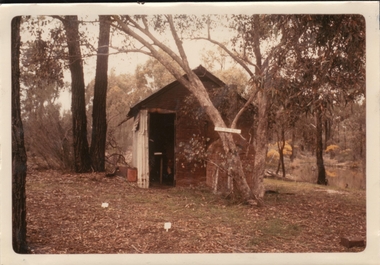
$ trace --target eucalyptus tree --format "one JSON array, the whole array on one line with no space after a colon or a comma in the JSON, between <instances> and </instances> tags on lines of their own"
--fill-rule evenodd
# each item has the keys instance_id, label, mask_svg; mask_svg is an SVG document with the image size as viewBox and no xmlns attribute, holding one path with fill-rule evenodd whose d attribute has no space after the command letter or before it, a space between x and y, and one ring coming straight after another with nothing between
<instances>
[{"instance_id":1,"label":"eucalyptus tree","mask_svg":"<svg viewBox=\"0 0 380 265\"><path fill-rule=\"evenodd\" d=\"M63 24L59 26L51 27L50 32L51 41L57 47L64 47L54 60L64 60L67 64L60 69L66 67L70 70L71 76L71 101L72 123L74 166L75 172L88 172L91 170L100 171L104 171L104 165L106 134L106 104L107 82L108 59L110 26L106 16L100 16L99 38L98 49L94 48L87 36L80 32L79 25L85 22L78 20L78 16L50 16ZM95 79L95 84L92 133L91 148L88 144L87 137L88 130L87 125L84 76L83 65L84 57L98 55ZM82 52L82 46L86 46L85 53ZM52 21L45 21L45 25L50 22Z\"/></svg>"},{"instance_id":2,"label":"eucalyptus tree","mask_svg":"<svg viewBox=\"0 0 380 265\"><path fill-rule=\"evenodd\" d=\"M112 16L114 21L113 25L116 29L125 34L129 44L121 49L127 52L139 52L155 58L183 85L193 94L215 126L222 127L227 127L219 112L213 104L203 84L190 67L187 54L184 48L182 36L190 29L195 29L203 26L195 16L175 15L159 15L150 17L146 16L116 16ZM228 174L232 176L239 192L245 201L250 202L252 198L256 199L260 206L262 203L262 197L252 193L250 188L247 183L243 169L242 163L238 154L238 150L230 133L218 132L225 152ZM174 49L165 44L165 40L159 37L166 34L170 36L172 41L176 44ZM158 51L164 51L165 56ZM182 74L186 73L186 77Z\"/></svg>"},{"instance_id":3,"label":"eucalyptus tree","mask_svg":"<svg viewBox=\"0 0 380 265\"><path fill-rule=\"evenodd\" d=\"M99 35L97 56L95 80L94 93L92 116L92 134L90 150L92 169L97 172L105 171L105 155L106 143L107 127L106 108L107 98L108 76L107 77L108 69L108 65L110 33L110 21L109 16L99 16Z\"/></svg>"},{"instance_id":4,"label":"eucalyptus tree","mask_svg":"<svg viewBox=\"0 0 380 265\"><path fill-rule=\"evenodd\" d=\"M317 16L303 15L232 15L230 16L208 16L206 20L208 28L207 33L202 36L195 36L194 39L202 39L210 42L221 48L238 64L249 74L254 88L248 102L254 99L258 108L256 137L255 145L256 153L253 177L253 191L260 196L263 192L262 183L265 167L265 156L267 148L267 138L270 121L269 114L277 107L282 105L291 110L294 117L304 112L310 112L316 116L316 155L319 174L318 183L322 184L326 183L323 162L323 147L322 143L323 117L327 110L337 103L342 103L354 100L364 95L365 65L365 26L363 17L352 15L321 15ZM229 46L213 38L211 29L219 23L228 23L234 35Z\"/></svg>"},{"instance_id":5,"label":"eucalyptus tree","mask_svg":"<svg viewBox=\"0 0 380 265\"><path fill-rule=\"evenodd\" d=\"M77 16L65 16L64 18L58 17L62 22L66 33L68 52L69 69L71 73L71 98L72 102L71 104L73 128L72 129L73 135L74 157L74 165L75 171L79 173L83 172L87 172L91 170L91 163L87 138L87 123L85 105L85 87L84 78L82 57L79 38L79 22Z\"/></svg>"},{"instance_id":6,"label":"eucalyptus tree","mask_svg":"<svg viewBox=\"0 0 380 265\"><path fill-rule=\"evenodd\" d=\"M20 78L22 99L21 102L21 110L24 127L25 137L25 143L29 156L29 161L37 166L43 165L52 168L69 169L71 166L71 152L68 138L68 133L71 127L60 114L61 105L58 101L61 91L66 88L63 80L64 64L64 60L63 56L64 52L62 45L56 45L57 37L54 42L49 34L56 36L54 30L50 32L42 26L48 24L47 17L23 17L21 26L22 38L22 44L20 48Z\"/></svg>"},{"instance_id":7,"label":"eucalyptus tree","mask_svg":"<svg viewBox=\"0 0 380 265\"><path fill-rule=\"evenodd\" d=\"M285 58L284 55L288 42L288 32L284 30L287 22L286 17L274 15L241 15L211 16L205 18L208 29L205 35L196 34L193 39L200 40L204 40L214 44L227 53L234 62L246 71L250 79L249 83L251 88L248 98L246 106L254 102L258 110L256 119L257 121L257 128L254 137L255 159L253 167L253 172L250 178L251 188L254 194L259 198L263 198L265 191L263 181L265 171L266 157L268 145L269 125L269 115L273 100L278 94L280 87L281 78L280 66ZM223 27L230 27L231 33L230 44L228 45L218 40L212 33L213 28L220 27L221 22ZM243 108L235 118L230 127L235 126L241 114L245 108Z\"/></svg>"},{"instance_id":8,"label":"eucalyptus tree","mask_svg":"<svg viewBox=\"0 0 380 265\"><path fill-rule=\"evenodd\" d=\"M291 21L288 25L289 31L293 32L292 44L288 53L292 55L291 67L287 67L288 75L292 77L292 86L296 87L302 91L299 103L305 112L315 115L316 131L316 156L318 172L318 184L327 184L323 158L323 122L328 113L332 114L334 105L352 103L365 97L365 22L364 17L357 15L303 15L301 16L292 16Z\"/></svg>"}]
</instances>

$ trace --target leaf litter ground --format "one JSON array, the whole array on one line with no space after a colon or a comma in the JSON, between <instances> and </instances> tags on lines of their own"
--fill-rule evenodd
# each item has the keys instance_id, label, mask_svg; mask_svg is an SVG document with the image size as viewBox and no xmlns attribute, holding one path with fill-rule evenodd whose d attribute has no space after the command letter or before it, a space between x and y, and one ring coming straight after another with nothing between
<instances>
[{"instance_id":1,"label":"leaf litter ground","mask_svg":"<svg viewBox=\"0 0 380 265\"><path fill-rule=\"evenodd\" d=\"M34 172L27 174L27 237L30 253L42 254L73 253L206 253L307 252L362 252L365 247L346 248L339 244L341 236L366 238L366 214L365 191L333 188L306 183L287 182L265 179L265 189L275 191L265 195L265 207L259 208L241 204L212 193L205 187L179 187L142 189L120 177L109 178L101 174L65 174L56 171ZM167 232L164 228L164 222L171 222L171 227Z\"/></svg>"}]
</instances>

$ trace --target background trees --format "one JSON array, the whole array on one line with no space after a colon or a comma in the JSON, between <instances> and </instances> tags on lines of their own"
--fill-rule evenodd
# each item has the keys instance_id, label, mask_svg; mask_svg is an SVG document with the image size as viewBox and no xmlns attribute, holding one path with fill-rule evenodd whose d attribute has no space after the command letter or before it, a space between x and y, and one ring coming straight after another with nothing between
<instances>
[{"instance_id":1,"label":"background trees","mask_svg":"<svg viewBox=\"0 0 380 265\"><path fill-rule=\"evenodd\" d=\"M26 38L20 48L20 59L21 107L21 112L24 125L25 137L25 142L30 164L39 164L39 167L68 170L72 168L72 147L71 126L69 120L72 116L67 112L63 113L59 99L62 92L69 89L68 85L64 83L64 50L61 45L56 45L60 40L63 41L62 37L57 29L53 28L50 33L51 39L46 37L47 33L45 29L39 25L45 25L46 21L45 18L40 18L22 17L22 33L33 32L34 38Z\"/></svg>"},{"instance_id":2,"label":"background trees","mask_svg":"<svg viewBox=\"0 0 380 265\"><path fill-rule=\"evenodd\" d=\"M333 106L350 101L360 105L363 88L356 85L363 82L364 59L363 22L359 16L279 16L263 15L247 16L243 15L225 16L179 16L132 16L114 17L112 35L125 38L124 44L117 47L113 41L112 50L119 49L118 53L138 52L152 57L144 64L138 65L134 73L115 77L107 89L107 95L103 84L102 100L107 100L106 115L97 126L92 114L103 108L93 107L96 103L96 92L90 91L94 83L86 88L85 109L87 116L86 133L81 134L83 144L85 138L93 144L102 142L91 139L98 127L103 135L107 124L109 130L104 151L97 152L99 161L103 153L125 152L117 140L123 129L118 124L123 121L123 111L133 102L143 98L191 69L184 44L189 41L206 41L216 46L214 51L205 51L202 60L213 73L227 83L234 83L240 95L253 104L258 111L253 118L252 131L256 172L249 176L250 188L258 198L263 195L262 179L265 171L268 143L277 137L280 143L279 158L281 162L281 147L285 141L293 146L294 156L297 148L311 150L316 154L316 140L323 144L318 152L323 154L328 146L334 143L337 126ZM34 144L33 152L38 153L49 167L68 167L75 150L66 147L75 140L70 136L73 132L67 122L70 113L58 110L57 99L63 86L64 61L68 62L68 46L62 44L66 43L66 31L59 27L53 27L48 37L41 26L35 41L28 44L28 49L23 51L25 66L23 72L23 86L29 88L23 90L23 114L26 122L25 129L36 132L26 137L27 144ZM78 31L77 39L83 52L82 57L94 55L96 51L84 33ZM53 134L60 137L55 141L46 141L46 145L38 147L37 134ZM229 29L229 41L214 39L219 28ZM188 85L197 87L196 93L200 91L199 98L206 98L195 80L180 80ZM310 120L311 115L323 110L317 135L317 120ZM218 114L206 103L210 115L218 122ZM49 120L56 126L37 128L35 124L48 124ZM330 31L340 31L340 34L325 36ZM54 17L56 22L65 20L65 17ZM235 124L239 114L231 124L225 124L226 128ZM248 179L238 171L233 174L241 175L240 179ZM40 26L50 22L44 17ZM36 74L41 77L38 81L32 77ZM245 195L249 194L243 181ZM45 74L47 69L52 69L50 75ZM356 69L358 74L349 76ZM357 55L347 57L348 52ZM233 149L234 142L227 145ZM123 136L123 142L127 140L128 136ZM307 126L300 126L304 121ZM278 130L278 135L271 133ZM97 79L104 81L105 77ZM223 136L226 142L230 140Z\"/></svg>"},{"instance_id":3,"label":"background trees","mask_svg":"<svg viewBox=\"0 0 380 265\"><path fill-rule=\"evenodd\" d=\"M365 24L363 16L353 15L346 15L332 16L328 15L318 16L296 16L292 18L292 25L288 24L289 30L293 30L295 38L290 46L295 57L295 68L299 70L294 75L293 81L302 91L301 104L306 112L309 112L315 115L316 131L316 153L318 173L317 184L326 184L326 175L323 160L323 125L328 139L328 133L330 125L328 117L332 112L332 108L337 105L347 104L349 102L355 102L363 98L365 94ZM289 70L293 69L288 67Z\"/></svg>"}]
</instances>

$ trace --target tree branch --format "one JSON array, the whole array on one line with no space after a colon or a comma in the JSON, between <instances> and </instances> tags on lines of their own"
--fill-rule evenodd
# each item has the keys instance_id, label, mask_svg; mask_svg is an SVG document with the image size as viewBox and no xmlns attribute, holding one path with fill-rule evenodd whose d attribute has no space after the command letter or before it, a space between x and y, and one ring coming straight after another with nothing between
<instances>
[{"instance_id":1,"label":"tree branch","mask_svg":"<svg viewBox=\"0 0 380 265\"><path fill-rule=\"evenodd\" d=\"M253 100L256 96L259 90L254 82L252 80L253 84L253 87L254 85L256 89L255 93L252 93L250 97L245 104L239 111L235 117L231 124L231 128L236 128L237 122L246 109L247 109Z\"/></svg>"},{"instance_id":2,"label":"tree branch","mask_svg":"<svg viewBox=\"0 0 380 265\"><path fill-rule=\"evenodd\" d=\"M234 59L239 65L243 67L250 76L252 79L254 75L254 74L247 66L244 60L237 56L232 52L224 45L221 43L210 38L200 37L191 38L194 40L205 40L210 42L218 46L223 49L226 53ZM257 69L257 65L251 64L254 65Z\"/></svg>"},{"instance_id":3,"label":"tree branch","mask_svg":"<svg viewBox=\"0 0 380 265\"><path fill-rule=\"evenodd\" d=\"M184 66L184 64L180 57L176 54L168 47L165 45L154 36L152 35L150 31L141 27L137 22L133 20L128 16L128 21L132 23L134 27L145 35L150 39L152 40L154 45L155 45L161 49L169 55L186 73L186 70Z\"/></svg>"},{"instance_id":4,"label":"tree branch","mask_svg":"<svg viewBox=\"0 0 380 265\"><path fill-rule=\"evenodd\" d=\"M117 54L122 53L129 53L131 52L136 53L134 52L138 53L141 53L146 55L152 57L152 54L150 52L142 50L142 48L138 49L122 49L112 46L109 47L118 51L114 53L109 53L109 55Z\"/></svg>"},{"instance_id":5,"label":"tree branch","mask_svg":"<svg viewBox=\"0 0 380 265\"><path fill-rule=\"evenodd\" d=\"M170 28L172 35L174 39L179 52L183 62L184 62L183 65L184 69L188 74L188 72L192 72L189 66L188 60L185 52L183 48L182 42L179 37L175 29L173 19L171 15L167 15L166 17L169 23Z\"/></svg>"},{"instance_id":6,"label":"tree branch","mask_svg":"<svg viewBox=\"0 0 380 265\"><path fill-rule=\"evenodd\" d=\"M115 15L111 17L119 24L120 28L116 26L116 28L120 29L126 33L131 36L151 51L151 56L157 59L176 79L180 82L187 87L189 86L189 82L183 76L181 72L176 69L168 62L166 58L159 53L152 45L141 36L135 32L125 23L121 20L119 16ZM129 20L135 27L152 40L154 44L166 52L181 68L185 70L183 66L183 63L179 57L166 46L161 43L148 31L142 28L133 20L129 19Z\"/></svg>"}]
</instances>

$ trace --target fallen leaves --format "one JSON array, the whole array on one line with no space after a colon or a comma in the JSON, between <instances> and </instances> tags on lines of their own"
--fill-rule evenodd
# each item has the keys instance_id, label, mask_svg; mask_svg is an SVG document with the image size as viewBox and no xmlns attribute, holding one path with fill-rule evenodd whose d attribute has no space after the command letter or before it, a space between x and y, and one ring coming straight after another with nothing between
<instances>
[{"instance_id":1,"label":"fallen leaves","mask_svg":"<svg viewBox=\"0 0 380 265\"><path fill-rule=\"evenodd\" d=\"M331 252L362 251L364 247L347 249L339 244L341 236L366 238L365 191L321 192L313 185L305 186L273 180L265 180L267 188L279 190L279 194L267 194L265 200L266 206L261 208L247 205L239 205L213 194L206 188L178 188L141 189L119 177L107 178L99 174L64 174L54 171L30 173L27 178L27 224L28 242L31 253L194 253L241 253L264 252ZM171 222L171 228L166 230L164 224ZM290 191L295 195L289 196L282 194Z\"/></svg>"}]
</instances>

